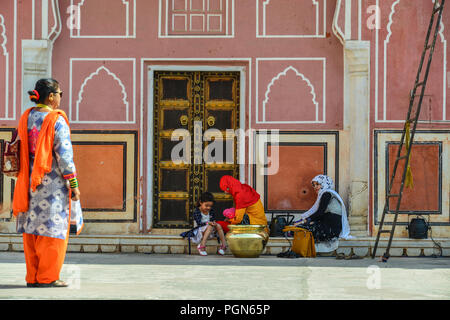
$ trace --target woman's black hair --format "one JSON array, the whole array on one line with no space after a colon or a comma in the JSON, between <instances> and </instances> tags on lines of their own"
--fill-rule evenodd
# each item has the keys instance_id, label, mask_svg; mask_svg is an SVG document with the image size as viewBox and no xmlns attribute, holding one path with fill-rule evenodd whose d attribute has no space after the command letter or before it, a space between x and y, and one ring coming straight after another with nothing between
<instances>
[{"instance_id":1,"label":"woman's black hair","mask_svg":"<svg viewBox=\"0 0 450 320\"><path fill-rule=\"evenodd\" d=\"M215 203L214 196L209 192L205 192L203 193L202 193L196 204L196 207L200 207L200 203L207 202L211 202Z\"/></svg>"},{"instance_id":2,"label":"woman's black hair","mask_svg":"<svg viewBox=\"0 0 450 320\"><path fill-rule=\"evenodd\" d=\"M38 104L40 103L44 103L50 94L51 93L56 93L58 92L59 84L57 80L50 78L44 78L46 79L41 79L37 81L35 85L35 89L31 91L28 91L29 97L30 95L30 100Z\"/></svg>"}]
</instances>

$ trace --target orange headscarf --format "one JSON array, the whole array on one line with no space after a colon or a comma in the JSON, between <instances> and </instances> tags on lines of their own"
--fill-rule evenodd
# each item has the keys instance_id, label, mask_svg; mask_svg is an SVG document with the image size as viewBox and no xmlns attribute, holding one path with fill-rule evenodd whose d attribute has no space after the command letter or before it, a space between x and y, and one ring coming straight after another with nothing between
<instances>
[{"instance_id":1,"label":"orange headscarf","mask_svg":"<svg viewBox=\"0 0 450 320\"><path fill-rule=\"evenodd\" d=\"M64 111L60 110L54 110L45 117L38 136L33 169L31 176L31 188L34 192L37 186L41 183L43 176L47 173L51 171L52 165L52 155L54 138L55 124L60 114L69 125L68 119ZM21 143L20 150L20 168L14 192L13 203L13 213L15 217L20 212L24 212L28 211L29 205L29 190L30 186L29 161L28 132L28 116L33 107L24 112L19 122L18 131Z\"/></svg>"}]
</instances>

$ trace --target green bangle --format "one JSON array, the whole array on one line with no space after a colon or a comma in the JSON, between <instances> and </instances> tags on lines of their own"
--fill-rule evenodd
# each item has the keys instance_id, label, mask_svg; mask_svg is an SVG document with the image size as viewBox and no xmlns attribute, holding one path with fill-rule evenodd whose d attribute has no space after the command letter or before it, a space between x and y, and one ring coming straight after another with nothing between
<instances>
[{"instance_id":1,"label":"green bangle","mask_svg":"<svg viewBox=\"0 0 450 320\"><path fill-rule=\"evenodd\" d=\"M78 183L77 178L71 178L73 179L69 179L70 188L73 189L78 188Z\"/></svg>"}]
</instances>

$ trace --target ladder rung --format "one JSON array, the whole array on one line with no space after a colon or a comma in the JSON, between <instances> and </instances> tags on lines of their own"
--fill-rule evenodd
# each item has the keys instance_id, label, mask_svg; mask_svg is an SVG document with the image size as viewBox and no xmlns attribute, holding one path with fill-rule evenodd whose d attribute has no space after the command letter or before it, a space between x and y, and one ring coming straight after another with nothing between
<instances>
[{"instance_id":1,"label":"ladder rung","mask_svg":"<svg viewBox=\"0 0 450 320\"><path fill-rule=\"evenodd\" d=\"M392 231L390 230L379 230L378 233L389 233Z\"/></svg>"},{"instance_id":2,"label":"ladder rung","mask_svg":"<svg viewBox=\"0 0 450 320\"><path fill-rule=\"evenodd\" d=\"M388 194L387 197L398 197L401 195L399 194Z\"/></svg>"},{"instance_id":3,"label":"ladder rung","mask_svg":"<svg viewBox=\"0 0 450 320\"><path fill-rule=\"evenodd\" d=\"M427 46L426 45L425 50L430 50L428 49L432 48L432 44L431 44Z\"/></svg>"},{"instance_id":4,"label":"ladder rung","mask_svg":"<svg viewBox=\"0 0 450 320\"><path fill-rule=\"evenodd\" d=\"M397 158L397 162L399 160L406 159L409 157L406 155L403 156L401 156Z\"/></svg>"},{"instance_id":5,"label":"ladder rung","mask_svg":"<svg viewBox=\"0 0 450 320\"><path fill-rule=\"evenodd\" d=\"M439 11L442 10L442 6L440 3L438 7L437 7L433 10L433 14L434 14Z\"/></svg>"},{"instance_id":6,"label":"ladder rung","mask_svg":"<svg viewBox=\"0 0 450 320\"><path fill-rule=\"evenodd\" d=\"M418 86L422 86L426 83L424 82L425 81L421 82L416 85L415 84L415 88L420 87Z\"/></svg>"}]
</instances>

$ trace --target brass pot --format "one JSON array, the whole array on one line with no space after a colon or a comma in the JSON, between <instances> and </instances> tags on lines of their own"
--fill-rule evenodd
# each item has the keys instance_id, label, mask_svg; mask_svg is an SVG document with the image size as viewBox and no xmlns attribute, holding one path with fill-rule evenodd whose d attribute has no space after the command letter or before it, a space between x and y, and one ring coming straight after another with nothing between
<instances>
[{"instance_id":1,"label":"brass pot","mask_svg":"<svg viewBox=\"0 0 450 320\"><path fill-rule=\"evenodd\" d=\"M254 258L258 257L264 249L269 238L269 236L266 230L266 226L262 225L229 225L228 227L230 231L226 234L226 239L229 247L231 251L235 257L244 258Z\"/></svg>"}]
</instances>

